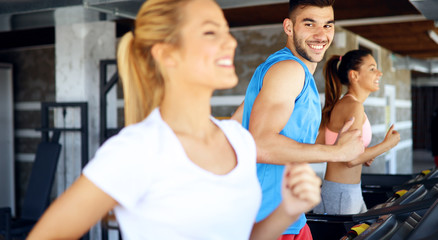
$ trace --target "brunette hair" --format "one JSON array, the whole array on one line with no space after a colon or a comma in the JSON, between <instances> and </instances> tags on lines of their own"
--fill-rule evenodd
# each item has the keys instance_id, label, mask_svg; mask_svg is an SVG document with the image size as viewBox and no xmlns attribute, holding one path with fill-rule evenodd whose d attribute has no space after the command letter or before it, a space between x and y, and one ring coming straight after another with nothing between
<instances>
[{"instance_id":1,"label":"brunette hair","mask_svg":"<svg viewBox=\"0 0 438 240\"><path fill-rule=\"evenodd\" d=\"M121 39L118 48L117 58L119 74L122 80L124 97L125 126L142 121L155 108L161 104L164 93L164 85L163 74L151 53L152 47L158 43L168 43L178 46L180 43L180 31L183 18L183 11L184 7L190 0L147 0L141 7L136 18L134 30L125 34Z\"/></svg>"},{"instance_id":2,"label":"brunette hair","mask_svg":"<svg viewBox=\"0 0 438 240\"><path fill-rule=\"evenodd\" d=\"M324 7L333 6L335 0L289 0L289 16L299 7L311 6Z\"/></svg>"},{"instance_id":3,"label":"brunette hair","mask_svg":"<svg viewBox=\"0 0 438 240\"><path fill-rule=\"evenodd\" d=\"M372 55L369 50L353 50L348 52L344 56L334 55L327 61L324 67L325 85L325 102L324 106L322 110L322 122L321 126L326 126L330 120L331 111L332 111L335 105L341 96L342 90L342 85L349 86L350 82L348 76L350 70L359 70L365 56Z\"/></svg>"}]
</instances>

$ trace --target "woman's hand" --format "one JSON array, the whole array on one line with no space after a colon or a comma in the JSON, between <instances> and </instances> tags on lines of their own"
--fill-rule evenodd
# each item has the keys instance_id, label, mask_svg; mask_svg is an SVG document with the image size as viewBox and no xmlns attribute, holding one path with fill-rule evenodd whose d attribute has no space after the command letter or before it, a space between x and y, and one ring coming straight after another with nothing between
<instances>
[{"instance_id":1,"label":"woman's hand","mask_svg":"<svg viewBox=\"0 0 438 240\"><path fill-rule=\"evenodd\" d=\"M400 134L395 130L394 129L394 124L392 124L387 133L383 142L387 143L389 145L389 149L388 150L392 148L398 144L400 140Z\"/></svg>"},{"instance_id":2,"label":"woman's hand","mask_svg":"<svg viewBox=\"0 0 438 240\"><path fill-rule=\"evenodd\" d=\"M370 167L372 163L374 160L374 158L373 158L369 160L362 165L365 165L363 166Z\"/></svg>"},{"instance_id":3,"label":"woman's hand","mask_svg":"<svg viewBox=\"0 0 438 240\"><path fill-rule=\"evenodd\" d=\"M315 173L311 167L306 163L291 163L286 165L284 175L282 186L283 203L285 207L287 214L291 215L291 216L307 212L314 208L321 200L321 193L320 189L321 185L321 180Z\"/></svg>"}]
</instances>

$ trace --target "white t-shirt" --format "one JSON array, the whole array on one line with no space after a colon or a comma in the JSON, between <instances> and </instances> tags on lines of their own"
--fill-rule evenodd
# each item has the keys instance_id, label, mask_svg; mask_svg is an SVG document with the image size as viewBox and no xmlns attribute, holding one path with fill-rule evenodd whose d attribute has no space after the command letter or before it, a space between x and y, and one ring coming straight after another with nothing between
<instances>
[{"instance_id":1,"label":"white t-shirt","mask_svg":"<svg viewBox=\"0 0 438 240\"><path fill-rule=\"evenodd\" d=\"M83 174L101 189L115 199L120 204L114 209L124 240L145 239L200 239L204 240L213 239L224 239L229 240L248 239L261 201L261 192L256 173L256 147L251 135L235 121L229 120L220 121L212 119L222 130L235 151L238 163L236 167L226 175L217 175L201 168L188 158L180 142L172 130L161 118L159 110L155 109L145 120L137 124L126 127L117 135L108 140L97 152L94 158L83 170Z\"/></svg>"}]
</instances>

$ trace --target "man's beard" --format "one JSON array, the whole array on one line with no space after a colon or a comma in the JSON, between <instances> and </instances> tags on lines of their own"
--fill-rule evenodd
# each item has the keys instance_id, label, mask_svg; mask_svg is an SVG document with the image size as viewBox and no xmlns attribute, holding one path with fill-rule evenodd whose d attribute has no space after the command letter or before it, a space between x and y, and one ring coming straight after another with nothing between
<instances>
[{"instance_id":1,"label":"man's beard","mask_svg":"<svg viewBox=\"0 0 438 240\"><path fill-rule=\"evenodd\" d=\"M304 47L305 46L300 45L300 41L296 38L297 35L294 31L293 36L293 37L295 48L295 49L299 55L310 62L317 63L318 63L323 60L322 59L324 57L320 57L322 58L318 60L315 60L310 57L307 53Z\"/></svg>"}]
</instances>

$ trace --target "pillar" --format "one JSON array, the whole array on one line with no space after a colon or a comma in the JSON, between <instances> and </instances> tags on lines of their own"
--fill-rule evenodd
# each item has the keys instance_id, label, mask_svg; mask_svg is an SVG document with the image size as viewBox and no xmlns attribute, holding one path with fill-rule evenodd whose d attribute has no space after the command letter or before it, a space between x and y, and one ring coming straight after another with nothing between
<instances>
[{"instance_id":1,"label":"pillar","mask_svg":"<svg viewBox=\"0 0 438 240\"><path fill-rule=\"evenodd\" d=\"M99 21L99 13L93 10L85 9L81 6L61 8L55 11L55 47L56 69L56 102L88 102L88 155L90 160L99 146L99 66L100 60L109 59L115 59L116 45L116 31L114 22L106 21ZM56 181L56 190L59 196L81 174L81 135L76 132L66 132L61 135L62 150L58 167ZM80 127L80 110L71 108L67 108L65 112L59 110L55 111L54 118L55 126L61 128L75 128ZM90 239L101 239L97 226L91 230Z\"/></svg>"}]
</instances>

